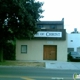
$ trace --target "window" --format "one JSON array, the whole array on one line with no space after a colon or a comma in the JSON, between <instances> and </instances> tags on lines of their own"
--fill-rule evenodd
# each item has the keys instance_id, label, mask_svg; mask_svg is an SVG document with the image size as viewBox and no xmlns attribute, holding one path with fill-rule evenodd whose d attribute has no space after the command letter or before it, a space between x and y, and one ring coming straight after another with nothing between
<instances>
[{"instance_id":1,"label":"window","mask_svg":"<svg viewBox=\"0 0 80 80\"><path fill-rule=\"evenodd\" d=\"M27 45L21 45L21 53L27 53Z\"/></svg>"},{"instance_id":2,"label":"window","mask_svg":"<svg viewBox=\"0 0 80 80\"><path fill-rule=\"evenodd\" d=\"M56 25L56 29L64 29L63 26L64 25Z\"/></svg>"},{"instance_id":3,"label":"window","mask_svg":"<svg viewBox=\"0 0 80 80\"><path fill-rule=\"evenodd\" d=\"M73 42L73 40L70 41Z\"/></svg>"},{"instance_id":4,"label":"window","mask_svg":"<svg viewBox=\"0 0 80 80\"><path fill-rule=\"evenodd\" d=\"M74 48L68 48L68 52L70 52L74 51Z\"/></svg>"},{"instance_id":5,"label":"window","mask_svg":"<svg viewBox=\"0 0 80 80\"><path fill-rule=\"evenodd\" d=\"M55 29L55 26L54 25L50 25L50 29Z\"/></svg>"},{"instance_id":6,"label":"window","mask_svg":"<svg viewBox=\"0 0 80 80\"><path fill-rule=\"evenodd\" d=\"M43 25L37 25L39 29L43 28Z\"/></svg>"}]
</instances>

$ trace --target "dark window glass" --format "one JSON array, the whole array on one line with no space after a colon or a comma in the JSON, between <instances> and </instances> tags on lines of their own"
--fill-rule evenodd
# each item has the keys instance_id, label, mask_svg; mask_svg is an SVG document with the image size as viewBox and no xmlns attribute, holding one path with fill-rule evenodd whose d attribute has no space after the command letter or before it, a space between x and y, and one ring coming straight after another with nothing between
<instances>
[{"instance_id":1,"label":"dark window glass","mask_svg":"<svg viewBox=\"0 0 80 80\"><path fill-rule=\"evenodd\" d=\"M37 25L39 29L43 28L43 25Z\"/></svg>"},{"instance_id":2,"label":"dark window glass","mask_svg":"<svg viewBox=\"0 0 80 80\"><path fill-rule=\"evenodd\" d=\"M68 52L70 52L74 51L74 48L68 48Z\"/></svg>"},{"instance_id":3,"label":"dark window glass","mask_svg":"<svg viewBox=\"0 0 80 80\"><path fill-rule=\"evenodd\" d=\"M21 53L27 53L27 45L21 45Z\"/></svg>"},{"instance_id":4,"label":"dark window glass","mask_svg":"<svg viewBox=\"0 0 80 80\"><path fill-rule=\"evenodd\" d=\"M50 29L55 29L55 25L50 25Z\"/></svg>"}]
</instances>

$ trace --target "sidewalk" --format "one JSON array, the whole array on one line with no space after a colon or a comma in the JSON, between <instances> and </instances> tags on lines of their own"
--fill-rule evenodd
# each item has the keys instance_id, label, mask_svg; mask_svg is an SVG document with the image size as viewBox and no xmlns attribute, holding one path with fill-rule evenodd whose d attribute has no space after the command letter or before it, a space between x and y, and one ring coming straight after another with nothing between
<instances>
[{"instance_id":1,"label":"sidewalk","mask_svg":"<svg viewBox=\"0 0 80 80\"><path fill-rule=\"evenodd\" d=\"M1 63L0 61L0 65L1 67L4 66L19 66L32 67L45 67L47 69L53 69L66 70L80 70L80 62L66 62L54 61L50 61L47 60L43 61L6 61Z\"/></svg>"},{"instance_id":2,"label":"sidewalk","mask_svg":"<svg viewBox=\"0 0 80 80\"><path fill-rule=\"evenodd\" d=\"M47 70L48 69L53 69L66 70L80 70L80 62L62 62L55 61L51 62L46 62L45 66Z\"/></svg>"}]
</instances>

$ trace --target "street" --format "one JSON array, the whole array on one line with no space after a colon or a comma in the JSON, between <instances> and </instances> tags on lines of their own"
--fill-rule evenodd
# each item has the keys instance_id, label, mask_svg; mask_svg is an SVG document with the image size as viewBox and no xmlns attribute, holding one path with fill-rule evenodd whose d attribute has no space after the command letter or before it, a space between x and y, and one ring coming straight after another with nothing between
<instances>
[{"instance_id":1,"label":"street","mask_svg":"<svg viewBox=\"0 0 80 80\"><path fill-rule=\"evenodd\" d=\"M63 80L73 80L73 74L75 73L80 74L80 70L58 70L48 69L42 68L28 67L0 67L0 80L58 80L56 79L60 80L57 78L63 78Z\"/></svg>"}]
</instances>

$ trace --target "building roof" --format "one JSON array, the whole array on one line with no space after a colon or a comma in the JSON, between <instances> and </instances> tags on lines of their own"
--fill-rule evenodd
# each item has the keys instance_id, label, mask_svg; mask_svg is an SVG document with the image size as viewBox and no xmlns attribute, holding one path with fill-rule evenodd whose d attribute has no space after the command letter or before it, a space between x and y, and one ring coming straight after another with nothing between
<instances>
[{"instance_id":1,"label":"building roof","mask_svg":"<svg viewBox=\"0 0 80 80\"><path fill-rule=\"evenodd\" d=\"M64 24L64 19L63 17L61 21L40 21L36 24L45 24L43 25L48 24Z\"/></svg>"},{"instance_id":2,"label":"building roof","mask_svg":"<svg viewBox=\"0 0 80 80\"><path fill-rule=\"evenodd\" d=\"M63 24L63 21L41 21L36 24Z\"/></svg>"}]
</instances>

